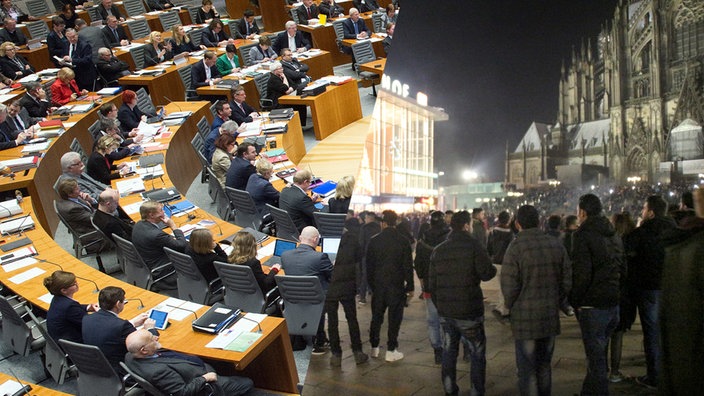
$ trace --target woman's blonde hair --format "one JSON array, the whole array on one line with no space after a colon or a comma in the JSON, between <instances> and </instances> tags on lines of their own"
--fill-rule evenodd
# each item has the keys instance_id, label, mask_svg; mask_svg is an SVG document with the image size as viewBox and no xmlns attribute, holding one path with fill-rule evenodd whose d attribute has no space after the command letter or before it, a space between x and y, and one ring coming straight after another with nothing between
<instances>
[{"instance_id":1,"label":"woman's blonde hair","mask_svg":"<svg viewBox=\"0 0 704 396\"><path fill-rule=\"evenodd\" d=\"M106 135L99 138L96 144L96 148L99 150L105 150L114 145L119 145L119 141L113 136L109 135Z\"/></svg>"},{"instance_id":2,"label":"woman's blonde hair","mask_svg":"<svg viewBox=\"0 0 704 396\"><path fill-rule=\"evenodd\" d=\"M0 44L0 56L5 56L6 54L6 48L9 46L15 47L15 45L13 42L7 41Z\"/></svg>"},{"instance_id":3,"label":"woman's blonde hair","mask_svg":"<svg viewBox=\"0 0 704 396\"><path fill-rule=\"evenodd\" d=\"M245 231L239 231L235 236L232 243L233 250L228 257L228 263L242 264L253 258L255 258L257 253L257 246L256 241L253 235Z\"/></svg>"},{"instance_id":4,"label":"woman's blonde hair","mask_svg":"<svg viewBox=\"0 0 704 396\"><path fill-rule=\"evenodd\" d=\"M265 173L273 170L273 166L268 160L263 158L258 158L260 159L257 159L254 165L256 169L256 172L260 175L264 175Z\"/></svg>"},{"instance_id":5,"label":"woman's blonde hair","mask_svg":"<svg viewBox=\"0 0 704 396\"><path fill-rule=\"evenodd\" d=\"M72 80L75 78L75 74L73 70L67 67L62 67L57 73L57 78L58 78L63 81L64 80Z\"/></svg>"},{"instance_id":6,"label":"woman's blonde hair","mask_svg":"<svg viewBox=\"0 0 704 396\"><path fill-rule=\"evenodd\" d=\"M172 38L175 42L177 45L181 45L183 43L189 43L190 41L190 37L186 34L185 33L183 38L178 35L178 28L184 26L181 24L177 24L171 27Z\"/></svg>"},{"instance_id":7,"label":"woman's blonde hair","mask_svg":"<svg viewBox=\"0 0 704 396\"><path fill-rule=\"evenodd\" d=\"M344 199L349 198L352 196L355 184L355 177L348 175L338 181L336 188L335 197L337 199Z\"/></svg>"},{"instance_id":8,"label":"woman's blonde hair","mask_svg":"<svg viewBox=\"0 0 704 396\"><path fill-rule=\"evenodd\" d=\"M210 253L213 249L213 237L211 232L207 229L195 229L191 234L189 239L189 243L192 250L197 253L201 254L205 254Z\"/></svg>"},{"instance_id":9,"label":"woman's blonde hair","mask_svg":"<svg viewBox=\"0 0 704 396\"><path fill-rule=\"evenodd\" d=\"M158 31L152 31L149 35L149 37L148 42L153 44L153 43L157 42L155 40L155 38L157 35L162 35L162 32Z\"/></svg>"}]
</instances>

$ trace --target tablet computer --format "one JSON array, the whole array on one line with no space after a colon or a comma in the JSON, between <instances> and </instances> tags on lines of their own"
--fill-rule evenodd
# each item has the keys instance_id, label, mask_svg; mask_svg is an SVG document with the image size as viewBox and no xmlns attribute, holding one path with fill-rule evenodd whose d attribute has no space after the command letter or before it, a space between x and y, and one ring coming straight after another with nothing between
<instances>
[{"instance_id":1,"label":"tablet computer","mask_svg":"<svg viewBox=\"0 0 704 396\"><path fill-rule=\"evenodd\" d=\"M155 328L159 330L165 330L168 325L168 312L162 311L156 309L152 309L149 314L149 318L155 320Z\"/></svg>"}]
</instances>

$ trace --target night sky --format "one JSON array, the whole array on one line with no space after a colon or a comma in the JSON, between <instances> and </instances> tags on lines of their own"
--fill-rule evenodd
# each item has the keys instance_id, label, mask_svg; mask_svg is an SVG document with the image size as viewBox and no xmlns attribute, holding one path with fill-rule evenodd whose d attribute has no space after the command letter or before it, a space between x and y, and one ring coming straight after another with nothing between
<instances>
[{"instance_id":1,"label":"night sky","mask_svg":"<svg viewBox=\"0 0 704 396\"><path fill-rule=\"evenodd\" d=\"M572 47L579 51L582 42L591 37L593 46L603 24L611 23L618 0L512 0L433 1L405 0L402 5L391 54L386 69L387 74L410 85L411 92L422 91L429 95L429 105L445 108L450 120L436 123L435 168L446 173L439 183L444 185L461 183L461 170L471 168L481 174L486 181L503 181L505 144L508 139L510 152L514 150L520 139L533 121L555 123L558 107L557 94L562 60L569 61Z\"/></svg>"}]
</instances>

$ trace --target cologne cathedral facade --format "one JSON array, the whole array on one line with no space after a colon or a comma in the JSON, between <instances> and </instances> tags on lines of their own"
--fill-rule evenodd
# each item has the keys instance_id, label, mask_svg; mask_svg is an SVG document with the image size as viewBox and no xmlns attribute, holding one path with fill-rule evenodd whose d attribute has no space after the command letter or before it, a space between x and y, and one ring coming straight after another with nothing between
<instances>
[{"instance_id":1,"label":"cologne cathedral facade","mask_svg":"<svg viewBox=\"0 0 704 396\"><path fill-rule=\"evenodd\" d=\"M613 20L607 21L597 38L590 38L563 63L559 84L558 113L554 124L533 123L513 152L507 146L505 182L522 187L536 186L551 179L570 180L575 184L610 182L620 184L633 179L655 182L682 172L682 164L687 163L688 172L704 173L704 149L702 142L702 127L704 120L704 0L622 0L615 9Z\"/></svg>"}]
</instances>

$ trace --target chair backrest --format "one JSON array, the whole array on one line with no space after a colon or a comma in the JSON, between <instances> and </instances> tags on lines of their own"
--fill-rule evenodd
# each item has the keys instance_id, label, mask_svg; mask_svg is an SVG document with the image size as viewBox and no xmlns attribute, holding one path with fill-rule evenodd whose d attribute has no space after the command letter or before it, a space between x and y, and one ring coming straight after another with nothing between
<instances>
[{"instance_id":1,"label":"chair backrest","mask_svg":"<svg viewBox=\"0 0 704 396\"><path fill-rule=\"evenodd\" d=\"M139 70L144 68L145 60L145 46L138 46L134 47L131 47L129 51L133 61L135 65L135 70Z\"/></svg>"},{"instance_id":2,"label":"chair backrest","mask_svg":"<svg viewBox=\"0 0 704 396\"><path fill-rule=\"evenodd\" d=\"M235 217L235 224L243 228L250 227L256 230L258 230L262 222L262 219L258 212L249 192L225 186L225 192L228 198L236 212Z\"/></svg>"},{"instance_id":3,"label":"chair backrest","mask_svg":"<svg viewBox=\"0 0 704 396\"><path fill-rule=\"evenodd\" d=\"M49 7L47 2L44 0L25 0L25 4L27 8L28 14L37 17L42 17L51 14L52 12Z\"/></svg>"},{"instance_id":4,"label":"chair backrest","mask_svg":"<svg viewBox=\"0 0 704 396\"><path fill-rule=\"evenodd\" d=\"M40 21L27 22L26 25L28 32L32 39L40 38L45 39L49 33L49 29L47 23L43 20L38 20Z\"/></svg>"},{"instance_id":5,"label":"chair backrest","mask_svg":"<svg viewBox=\"0 0 704 396\"><path fill-rule=\"evenodd\" d=\"M201 44L202 34L205 28L201 29L192 29L187 32L188 35L191 41L196 47L200 45Z\"/></svg>"},{"instance_id":6,"label":"chair backrest","mask_svg":"<svg viewBox=\"0 0 704 396\"><path fill-rule=\"evenodd\" d=\"M87 12L89 16L90 20L90 22L102 21L102 18L99 12L97 4L96 6L86 7L85 9Z\"/></svg>"},{"instance_id":7,"label":"chair backrest","mask_svg":"<svg viewBox=\"0 0 704 396\"><path fill-rule=\"evenodd\" d=\"M100 126L100 119L99 119L92 123L88 128L88 130L95 141L96 141L102 136Z\"/></svg>"},{"instance_id":8,"label":"chair backrest","mask_svg":"<svg viewBox=\"0 0 704 396\"><path fill-rule=\"evenodd\" d=\"M142 0L123 0L123 5L128 16L133 17L141 15L146 13L146 9Z\"/></svg>"},{"instance_id":9,"label":"chair backrest","mask_svg":"<svg viewBox=\"0 0 704 396\"><path fill-rule=\"evenodd\" d=\"M61 223L67 228L73 239L76 258L81 258L81 252L83 248L83 241L86 240L94 239L93 236L98 236L97 231L92 231L82 234L72 227L68 220L62 215L58 209L56 199L53 202L54 209Z\"/></svg>"},{"instance_id":10,"label":"chair backrest","mask_svg":"<svg viewBox=\"0 0 704 396\"><path fill-rule=\"evenodd\" d=\"M288 213L284 210L266 203L266 205L269 209L271 214L274 219L276 226L276 234L277 238L298 242L300 234L295 224L292 220Z\"/></svg>"},{"instance_id":11,"label":"chair backrest","mask_svg":"<svg viewBox=\"0 0 704 396\"><path fill-rule=\"evenodd\" d=\"M78 343L61 339L58 343L68 355L71 360L76 366L78 370L78 394L83 395L109 395L120 396L124 395L125 391L124 385L119 377L102 352L97 346Z\"/></svg>"},{"instance_id":12,"label":"chair backrest","mask_svg":"<svg viewBox=\"0 0 704 396\"><path fill-rule=\"evenodd\" d=\"M214 264L216 270L219 275L225 290L224 303L229 307L237 308L246 312L263 313L266 306L266 301L262 292L250 267L243 265L232 264L215 261Z\"/></svg>"},{"instance_id":13,"label":"chair backrest","mask_svg":"<svg viewBox=\"0 0 704 396\"><path fill-rule=\"evenodd\" d=\"M164 247L163 249L174 267L177 274L177 281L179 297L181 299L201 304L208 304L209 292L208 283L196 266L195 262L189 255Z\"/></svg>"},{"instance_id":14,"label":"chair backrest","mask_svg":"<svg viewBox=\"0 0 704 396\"><path fill-rule=\"evenodd\" d=\"M135 19L126 22L129 32L131 36L132 40L135 40L147 37L151 31L149 27L148 23L146 19Z\"/></svg>"},{"instance_id":15,"label":"chair backrest","mask_svg":"<svg viewBox=\"0 0 704 396\"><path fill-rule=\"evenodd\" d=\"M255 77L255 84L256 86L261 99L268 99L267 92L268 87L269 73L263 73L256 76Z\"/></svg>"},{"instance_id":16,"label":"chair backrest","mask_svg":"<svg viewBox=\"0 0 704 396\"><path fill-rule=\"evenodd\" d=\"M325 295L322 289L319 279L315 276L302 276L276 275L275 278L281 296L284 302L284 309L283 313L288 327L289 334L294 335L312 336L316 334L325 301Z\"/></svg>"},{"instance_id":17,"label":"chair backrest","mask_svg":"<svg viewBox=\"0 0 704 396\"><path fill-rule=\"evenodd\" d=\"M74 138L71 143L70 146L71 151L73 151L79 154L82 162L87 163L88 159L87 155L86 155L80 142L77 138Z\"/></svg>"},{"instance_id":18,"label":"chair backrest","mask_svg":"<svg viewBox=\"0 0 704 396\"><path fill-rule=\"evenodd\" d=\"M198 19L198 11L201 6L191 6L187 8L190 16L191 18L192 24L196 24L199 22Z\"/></svg>"},{"instance_id":19,"label":"chair backrest","mask_svg":"<svg viewBox=\"0 0 704 396\"><path fill-rule=\"evenodd\" d=\"M341 237L343 233L347 214L314 212L314 218L321 237Z\"/></svg>"},{"instance_id":20,"label":"chair backrest","mask_svg":"<svg viewBox=\"0 0 704 396\"><path fill-rule=\"evenodd\" d=\"M289 14L290 14L293 21L297 23L295 24L302 24L302 23L299 19L298 13L297 12L297 8L292 8L289 10ZM304 21L303 24L307 24L307 21Z\"/></svg>"},{"instance_id":21,"label":"chair backrest","mask_svg":"<svg viewBox=\"0 0 704 396\"><path fill-rule=\"evenodd\" d=\"M228 221L232 214L232 207L230 202L222 186L215 175L210 167L207 168L208 178L208 182L210 190L216 191L216 195L215 200L217 213L222 219Z\"/></svg>"},{"instance_id":22,"label":"chair backrest","mask_svg":"<svg viewBox=\"0 0 704 396\"><path fill-rule=\"evenodd\" d=\"M143 87L136 91L137 103L142 113L153 116L157 114L157 110L153 103L151 97Z\"/></svg>"},{"instance_id":23,"label":"chair backrest","mask_svg":"<svg viewBox=\"0 0 704 396\"><path fill-rule=\"evenodd\" d=\"M198 131L203 140L203 146L205 140L209 134L210 132L210 125L207 120L204 116L197 122Z\"/></svg>"},{"instance_id":24,"label":"chair backrest","mask_svg":"<svg viewBox=\"0 0 704 396\"><path fill-rule=\"evenodd\" d=\"M163 393L156 387L149 382L144 378L132 370L123 362L119 362L120 366L130 375L139 386L141 388L149 394L153 396L168 396Z\"/></svg>"},{"instance_id":25,"label":"chair backrest","mask_svg":"<svg viewBox=\"0 0 704 396\"><path fill-rule=\"evenodd\" d=\"M184 87L185 97L186 101L189 97L189 91L193 93L191 85L192 82L191 77L191 71L192 65L188 65L178 69L178 73Z\"/></svg>"},{"instance_id":26,"label":"chair backrest","mask_svg":"<svg viewBox=\"0 0 704 396\"><path fill-rule=\"evenodd\" d=\"M254 44L249 44L241 46L238 48L242 57L242 64L245 66L250 66L254 64L254 63L250 54L250 49L258 45L257 43L252 43Z\"/></svg>"},{"instance_id":27,"label":"chair backrest","mask_svg":"<svg viewBox=\"0 0 704 396\"><path fill-rule=\"evenodd\" d=\"M170 31L173 26L181 23L178 12L176 11L170 11L164 12L159 14L159 18L161 22L163 31Z\"/></svg>"},{"instance_id":28,"label":"chair backrest","mask_svg":"<svg viewBox=\"0 0 704 396\"><path fill-rule=\"evenodd\" d=\"M227 24L229 28L231 37L234 39L240 39L244 38L240 32L239 29L240 21L242 20L238 19L230 19Z\"/></svg>"},{"instance_id":29,"label":"chair backrest","mask_svg":"<svg viewBox=\"0 0 704 396\"><path fill-rule=\"evenodd\" d=\"M201 154L204 148L204 141L202 136L198 133L197 134L196 133L191 141L191 144L196 152Z\"/></svg>"},{"instance_id":30,"label":"chair backrest","mask_svg":"<svg viewBox=\"0 0 704 396\"><path fill-rule=\"evenodd\" d=\"M373 24L373 29L375 33L385 33L385 28L384 30L382 19L383 13L374 13L371 15Z\"/></svg>"},{"instance_id":31,"label":"chair backrest","mask_svg":"<svg viewBox=\"0 0 704 396\"><path fill-rule=\"evenodd\" d=\"M372 42L369 40L364 40L352 44L352 49L353 55L357 64L361 64L372 61L376 60L376 56L373 49Z\"/></svg>"},{"instance_id":32,"label":"chair backrest","mask_svg":"<svg viewBox=\"0 0 704 396\"><path fill-rule=\"evenodd\" d=\"M210 111L214 118L214 119L218 117L216 109L216 106L217 102L214 102L209 108Z\"/></svg>"},{"instance_id":33,"label":"chair backrest","mask_svg":"<svg viewBox=\"0 0 704 396\"><path fill-rule=\"evenodd\" d=\"M336 43L338 44L338 48L342 51L342 42L344 39L344 32L343 21L345 20L335 20L337 21L333 21L333 26L336 37Z\"/></svg>"},{"instance_id":34,"label":"chair backrest","mask_svg":"<svg viewBox=\"0 0 704 396\"><path fill-rule=\"evenodd\" d=\"M124 266L124 270L127 282L133 285L146 289L151 285L152 276L150 270L144 262L141 256L134 246L133 243L122 238L117 235L113 235L114 240L123 258Z\"/></svg>"},{"instance_id":35,"label":"chair backrest","mask_svg":"<svg viewBox=\"0 0 704 396\"><path fill-rule=\"evenodd\" d=\"M31 350L31 344L32 340L31 329L4 296L0 296L0 312L2 315L2 332L5 343L11 347L14 352L22 356L28 356Z\"/></svg>"},{"instance_id":36,"label":"chair backrest","mask_svg":"<svg viewBox=\"0 0 704 396\"><path fill-rule=\"evenodd\" d=\"M44 365L45 369L58 384L62 384L66 378L67 373L71 365L68 360L67 354L63 350L53 338L49 334L45 326L46 324L41 322L35 317L30 308L25 306L27 313L31 318L35 325L35 327L41 334L45 341L44 351Z\"/></svg>"}]
</instances>

